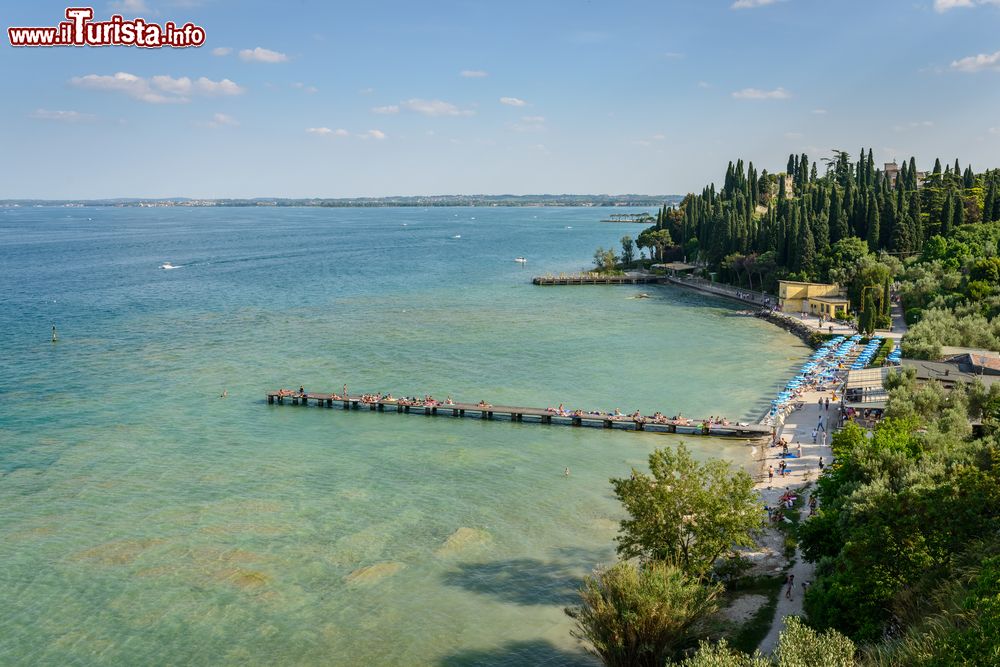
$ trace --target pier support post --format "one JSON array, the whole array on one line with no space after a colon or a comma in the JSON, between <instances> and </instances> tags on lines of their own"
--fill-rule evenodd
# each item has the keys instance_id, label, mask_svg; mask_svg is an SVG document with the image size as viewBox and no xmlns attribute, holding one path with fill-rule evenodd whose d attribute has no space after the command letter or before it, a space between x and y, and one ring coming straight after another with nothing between
<instances>
[{"instance_id":1,"label":"pier support post","mask_svg":"<svg viewBox=\"0 0 1000 667\"><path fill-rule=\"evenodd\" d=\"M578 417L573 417L572 420L572 425L578 427L582 426L582 418Z\"/></svg>"},{"instance_id":2,"label":"pier support post","mask_svg":"<svg viewBox=\"0 0 1000 667\"><path fill-rule=\"evenodd\" d=\"M326 402L327 407L331 407L332 409L333 400L332 398L328 398Z\"/></svg>"},{"instance_id":3,"label":"pier support post","mask_svg":"<svg viewBox=\"0 0 1000 667\"><path fill-rule=\"evenodd\" d=\"M465 415L465 411L464 409L460 409L459 411L459 415L460 417L464 417Z\"/></svg>"},{"instance_id":4,"label":"pier support post","mask_svg":"<svg viewBox=\"0 0 1000 667\"><path fill-rule=\"evenodd\" d=\"M368 406L370 407L370 411L376 411L377 407L376 408L376 404L372 403Z\"/></svg>"},{"instance_id":5,"label":"pier support post","mask_svg":"<svg viewBox=\"0 0 1000 667\"><path fill-rule=\"evenodd\" d=\"M353 409L357 409L359 408L359 404L358 401L354 400L352 401L351 402L351 408Z\"/></svg>"},{"instance_id":6,"label":"pier support post","mask_svg":"<svg viewBox=\"0 0 1000 667\"><path fill-rule=\"evenodd\" d=\"M404 411L402 405L397 403L396 408L397 413L401 413Z\"/></svg>"},{"instance_id":7,"label":"pier support post","mask_svg":"<svg viewBox=\"0 0 1000 667\"><path fill-rule=\"evenodd\" d=\"M426 416L430 416L432 412L431 413L432 409L430 407L426 407L425 405L424 411L424 415Z\"/></svg>"},{"instance_id":8,"label":"pier support post","mask_svg":"<svg viewBox=\"0 0 1000 667\"><path fill-rule=\"evenodd\" d=\"M431 409L431 413L434 415L437 415L437 407L432 407Z\"/></svg>"},{"instance_id":9,"label":"pier support post","mask_svg":"<svg viewBox=\"0 0 1000 667\"><path fill-rule=\"evenodd\" d=\"M542 422L546 424L551 424L552 422L552 417L551 415L547 415L542 417Z\"/></svg>"},{"instance_id":10,"label":"pier support post","mask_svg":"<svg viewBox=\"0 0 1000 667\"><path fill-rule=\"evenodd\" d=\"M488 412L488 419L493 419L493 412Z\"/></svg>"},{"instance_id":11,"label":"pier support post","mask_svg":"<svg viewBox=\"0 0 1000 667\"><path fill-rule=\"evenodd\" d=\"M644 431L645 429L645 424L641 422L637 421L635 423L635 427L637 431Z\"/></svg>"},{"instance_id":12,"label":"pier support post","mask_svg":"<svg viewBox=\"0 0 1000 667\"><path fill-rule=\"evenodd\" d=\"M613 424L612 420L604 420L603 425L604 423L604 428L610 429L613 428Z\"/></svg>"},{"instance_id":13,"label":"pier support post","mask_svg":"<svg viewBox=\"0 0 1000 667\"><path fill-rule=\"evenodd\" d=\"M453 417L458 417L459 415L459 410L457 409L453 409L452 412Z\"/></svg>"},{"instance_id":14,"label":"pier support post","mask_svg":"<svg viewBox=\"0 0 1000 667\"><path fill-rule=\"evenodd\" d=\"M350 405L348 401L344 400L346 401L343 401L343 408L344 410L348 410L350 409Z\"/></svg>"},{"instance_id":15,"label":"pier support post","mask_svg":"<svg viewBox=\"0 0 1000 667\"><path fill-rule=\"evenodd\" d=\"M485 411L481 411L481 419L487 419L487 412Z\"/></svg>"},{"instance_id":16,"label":"pier support post","mask_svg":"<svg viewBox=\"0 0 1000 667\"><path fill-rule=\"evenodd\" d=\"M405 413L409 413L410 411L410 406L406 405L407 406L403 406L403 410Z\"/></svg>"},{"instance_id":17,"label":"pier support post","mask_svg":"<svg viewBox=\"0 0 1000 667\"><path fill-rule=\"evenodd\" d=\"M293 405L298 405L299 401L299 399L297 396L293 396L292 401L293 401Z\"/></svg>"},{"instance_id":18,"label":"pier support post","mask_svg":"<svg viewBox=\"0 0 1000 667\"><path fill-rule=\"evenodd\" d=\"M384 409L385 407L383 403L379 402L377 405L377 410L380 412L384 412Z\"/></svg>"},{"instance_id":19,"label":"pier support post","mask_svg":"<svg viewBox=\"0 0 1000 667\"><path fill-rule=\"evenodd\" d=\"M267 397L268 404L273 404L274 402L274 396L270 394Z\"/></svg>"}]
</instances>

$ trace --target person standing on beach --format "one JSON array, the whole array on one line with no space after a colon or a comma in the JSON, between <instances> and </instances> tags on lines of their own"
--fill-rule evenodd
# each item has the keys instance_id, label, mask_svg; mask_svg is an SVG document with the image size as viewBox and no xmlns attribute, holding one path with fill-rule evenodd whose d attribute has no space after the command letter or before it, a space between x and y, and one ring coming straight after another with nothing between
<instances>
[{"instance_id":1,"label":"person standing on beach","mask_svg":"<svg viewBox=\"0 0 1000 667\"><path fill-rule=\"evenodd\" d=\"M797 458L801 458L802 456L802 447L800 442L798 442L796 448L797 446Z\"/></svg>"},{"instance_id":2,"label":"person standing on beach","mask_svg":"<svg viewBox=\"0 0 1000 667\"><path fill-rule=\"evenodd\" d=\"M770 489L770 486L773 482L774 473L774 469L772 465L768 465L768 471L769 487Z\"/></svg>"},{"instance_id":3,"label":"person standing on beach","mask_svg":"<svg viewBox=\"0 0 1000 667\"><path fill-rule=\"evenodd\" d=\"M825 410L828 411L829 409L830 400L828 396L825 400Z\"/></svg>"}]
</instances>

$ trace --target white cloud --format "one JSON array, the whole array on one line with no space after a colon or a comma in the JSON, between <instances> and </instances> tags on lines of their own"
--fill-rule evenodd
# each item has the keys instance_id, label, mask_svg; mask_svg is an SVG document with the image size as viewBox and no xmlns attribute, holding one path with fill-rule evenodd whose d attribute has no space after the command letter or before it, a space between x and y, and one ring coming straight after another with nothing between
<instances>
[{"instance_id":1,"label":"white cloud","mask_svg":"<svg viewBox=\"0 0 1000 667\"><path fill-rule=\"evenodd\" d=\"M466 78L482 78L488 76L488 72L481 70L463 70L460 72L460 76Z\"/></svg>"},{"instance_id":2,"label":"white cloud","mask_svg":"<svg viewBox=\"0 0 1000 667\"><path fill-rule=\"evenodd\" d=\"M731 5L731 9L737 10L740 9L749 9L771 5L784 0L737 0Z\"/></svg>"},{"instance_id":3,"label":"white cloud","mask_svg":"<svg viewBox=\"0 0 1000 667\"><path fill-rule=\"evenodd\" d=\"M211 121L206 124L210 127L217 127L230 126L232 127L239 126L239 122L230 115L223 113L215 113L213 116Z\"/></svg>"},{"instance_id":4,"label":"white cloud","mask_svg":"<svg viewBox=\"0 0 1000 667\"><path fill-rule=\"evenodd\" d=\"M500 103L510 106L521 107L526 106L527 103L523 100L515 97L501 97L499 99Z\"/></svg>"},{"instance_id":5,"label":"white cloud","mask_svg":"<svg viewBox=\"0 0 1000 667\"><path fill-rule=\"evenodd\" d=\"M153 90L147 80L132 74L123 72L119 72L113 75L101 75L91 74L80 77L73 77L70 82L76 86L89 89L123 93L135 99L149 103L159 104L160 103L184 102L188 99L181 97L164 95Z\"/></svg>"},{"instance_id":6,"label":"white cloud","mask_svg":"<svg viewBox=\"0 0 1000 667\"><path fill-rule=\"evenodd\" d=\"M703 89L707 89L712 87L712 84L709 83L705 81L699 81L696 86Z\"/></svg>"},{"instance_id":7,"label":"white cloud","mask_svg":"<svg viewBox=\"0 0 1000 667\"><path fill-rule=\"evenodd\" d=\"M1000 71L1000 50L991 54L979 54L974 56L970 56L953 61L950 66L954 70L965 72L976 72L988 70Z\"/></svg>"},{"instance_id":8,"label":"white cloud","mask_svg":"<svg viewBox=\"0 0 1000 667\"><path fill-rule=\"evenodd\" d=\"M370 87L359 90L359 94L364 95L369 95L375 92L375 88Z\"/></svg>"},{"instance_id":9,"label":"white cloud","mask_svg":"<svg viewBox=\"0 0 1000 667\"><path fill-rule=\"evenodd\" d=\"M787 99L792 95L781 87L771 90L765 90L754 88L746 88L732 93L732 97L736 99L751 100L770 100Z\"/></svg>"},{"instance_id":10,"label":"white cloud","mask_svg":"<svg viewBox=\"0 0 1000 667\"><path fill-rule=\"evenodd\" d=\"M233 50L231 47L217 47L211 50L212 56L222 57L227 56L231 54Z\"/></svg>"},{"instance_id":11,"label":"white cloud","mask_svg":"<svg viewBox=\"0 0 1000 667\"><path fill-rule=\"evenodd\" d=\"M86 114L75 111L48 110L40 108L28 115L32 118L43 120L49 120L74 123L94 120L94 116L90 114Z\"/></svg>"},{"instance_id":12,"label":"white cloud","mask_svg":"<svg viewBox=\"0 0 1000 667\"><path fill-rule=\"evenodd\" d=\"M825 109L821 108L816 108L818 109L813 109L811 113L815 114L816 115L825 115L829 112Z\"/></svg>"},{"instance_id":13,"label":"white cloud","mask_svg":"<svg viewBox=\"0 0 1000 667\"><path fill-rule=\"evenodd\" d=\"M537 115L535 116L524 116L520 118L521 122L512 124L511 128L518 132L538 132L546 130L544 116Z\"/></svg>"},{"instance_id":14,"label":"white cloud","mask_svg":"<svg viewBox=\"0 0 1000 667\"><path fill-rule=\"evenodd\" d=\"M302 90L308 94L313 94L318 92L318 88L314 86L307 86L301 82L293 82L292 87Z\"/></svg>"},{"instance_id":15,"label":"white cloud","mask_svg":"<svg viewBox=\"0 0 1000 667\"><path fill-rule=\"evenodd\" d=\"M934 8L936 12L943 13L956 8L971 8L978 5L1000 5L1000 0L934 0Z\"/></svg>"},{"instance_id":16,"label":"white cloud","mask_svg":"<svg viewBox=\"0 0 1000 667\"><path fill-rule=\"evenodd\" d=\"M345 129L339 128L335 130L327 127L315 127L311 128L307 128L305 132L312 134L323 136L344 137L349 136L350 133Z\"/></svg>"},{"instance_id":17,"label":"white cloud","mask_svg":"<svg viewBox=\"0 0 1000 667\"><path fill-rule=\"evenodd\" d=\"M394 114L398 113L400 109L398 105L386 105L371 108L372 112L379 114Z\"/></svg>"},{"instance_id":18,"label":"white cloud","mask_svg":"<svg viewBox=\"0 0 1000 667\"><path fill-rule=\"evenodd\" d=\"M110 3L110 7L113 11L120 12L145 13L150 13L150 9L143 0L117 0Z\"/></svg>"},{"instance_id":19,"label":"white cloud","mask_svg":"<svg viewBox=\"0 0 1000 667\"><path fill-rule=\"evenodd\" d=\"M661 133L657 133L657 134L652 135L652 139L656 141L662 141L666 139L665 135Z\"/></svg>"},{"instance_id":20,"label":"white cloud","mask_svg":"<svg viewBox=\"0 0 1000 667\"><path fill-rule=\"evenodd\" d=\"M83 88L113 92L120 92L140 101L156 104L189 102L191 95L199 94L206 95L235 95L243 93L244 89L228 79L213 81L205 77L193 80L188 77L175 78L164 75L158 75L148 79L124 72L119 72L113 75L101 75L91 74L81 77L75 77L70 80L73 85Z\"/></svg>"},{"instance_id":21,"label":"white cloud","mask_svg":"<svg viewBox=\"0 0 1000 667\"><path fill-rule=\"evenodd\" d=\"M239 57L245 61L249 61L269 63L278 63L285 62L289 59L286 54L267 49L261 47L257 47L253 49L244 49L239 52Z\"/></svg>"},{"instance_id":22,"label":"white cloud","mask_svg":"<svg viewBox=\"0 0 1000 667\"><path fill-rule=\"evenodd\" d=\"M460 109L451 103L440 100L426 100L418 98L413 98L400 104L401 107L429 116L464 116L473 115L474 111Z\"/></svg>"},{"instance_id":23,"label":"white cloud","mask_svg":"<svg viewBox=\"0 0 1000 667\"><path fill-rule=\"evenodd\" d=\"M365 139L372 138L378 140L384 140L387 136L385 133L377 129L372 129L358 136Z\"/></svg>"},{"instance_id":24,"label":"white cloud","mask_svg":"<svg viewBox=\"0 0 1000 667\"><path fill-rule=\"evenodd\" d=\"M893 130L897 132L901 132L906 130L933 127L934 123L931 121L925 120L923 121L912 121L908 123L893 126Z\"/></svg>"},{"instance_id":25,"label":"white cloud","mask_svg":"<svg viewBox=\"0 0 1000 667\"><path fill-rule=\"evenodd\" d=\"M989 131L990 134L999 135L1000 135L1000 127L990 127L988 131Z\"/></svg>"}]
</instances>

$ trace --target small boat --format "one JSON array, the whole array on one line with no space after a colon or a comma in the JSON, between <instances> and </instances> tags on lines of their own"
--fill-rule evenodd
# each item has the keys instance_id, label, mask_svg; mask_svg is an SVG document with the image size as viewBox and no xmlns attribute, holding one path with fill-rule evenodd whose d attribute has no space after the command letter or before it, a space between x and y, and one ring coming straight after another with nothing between
<instances>
[{"instance_id":1,"label":"small boat","mask_svg":"<svg viewBox=\"0 0 1000 667\"><path fill-rule=\"evenodd\" d=\"M451 238L455 239L460 239L462 238L461 235L456 235Z\"/></svg>"},{"instance_id":2,"label":"small boat","mask_svg":"<svg viewBox=\"0 0 1000 667\"><path fill-rule=\"evenodd\" d=\"M526 258L522 257L518 257L514 259L515 262L523 264L527 262Z\"/></svg>"},{"instance_id":3,"label":"small boat","mask_svg":"<svg viewBox=\"0 0 1000 667\"><path fill-rule=\"evenodd\" d=\"M173 265L169 262L165 262L159 266L160 269L169 270L178 268L180 268Z\"/></svg>"}]
</instances>

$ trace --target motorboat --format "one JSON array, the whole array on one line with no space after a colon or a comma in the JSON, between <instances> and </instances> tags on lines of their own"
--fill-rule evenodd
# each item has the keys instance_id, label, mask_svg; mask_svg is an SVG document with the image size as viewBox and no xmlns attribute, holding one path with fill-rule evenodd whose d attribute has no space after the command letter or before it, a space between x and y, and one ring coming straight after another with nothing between
<instances>
[{"instance_id":1,"label":"motorboat","mask_svg":"<svg viewBox=\"0 0 1000 667\"><path fill-rule=\"evenodd\" d=\"M525 264L527 261L527 259L523 257L518 257L513 260L518 263Z\"/></svg>"}]
</instances>

